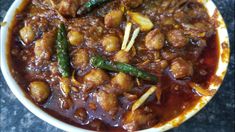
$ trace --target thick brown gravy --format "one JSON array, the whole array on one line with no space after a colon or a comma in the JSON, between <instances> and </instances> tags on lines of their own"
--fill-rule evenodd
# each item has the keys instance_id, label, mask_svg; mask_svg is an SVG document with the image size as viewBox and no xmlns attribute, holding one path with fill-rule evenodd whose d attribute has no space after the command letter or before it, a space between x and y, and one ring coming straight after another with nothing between
<instances>
[{"instance_id":1,"label":"thick brown gravy","mask_svg":"<svg viewBox=\"0 0 235 132\"><path fill-rule=\"evenodd\" d=\"M16 23L11 34L10 47L10 60L14 77L29 98L43 110L53 116L67 123L83 128L92 130L113 131L138 130L145 129L170 120L191 108L202 96L187 84L193 82L198 84L205 89L209 86L209 81L216 71L219 57L218 39L215 30L215 28L204 8L201 4L193 0L186 0L179 6L173 5L174 0L166 7L167 1L157 0L144 0L139 6L134 8L130 7L129 10L148 16L154 25L153 29L158 29L165 36L164 45L161 49L155 50L149 50L146 46L145 37L151 31L145 32L140 32L135 43L136 54L131 59L129 63L158 77L158 84L139 79L139 85L135 77L130 77L133 83L133 87L127 91L118 91L119 86L112 85L112 80L118 73L103 70L108 75L108 79L101 84L96 86L90 86L91 84L84 81L85 76L90 73L93 68L90 63L83 67L77 68L73 62L74 52L81 49L85 50L89 58L93 55L100 55L112 61L117 51L107 52L102 45L103 38L108 35L115 35L122 43L126 21L130 19L125 13L119 26L112 28L108 28L104 22L104 18L107 13L118 8L121 2L128 2L128 0L116 0L104 4L94 9L93 11L82 17L77 17L65 16L66 22L64 22L68 31L75 30L82 33L85 39L79 46L70 45L69 48L71 65L70 65L71 71L75 71L75 78L83 85L79 86L69 85L77 90L71 90L68 97L64 97L60 87L61 75L58 71L53 72L52 68L58 68L56 53L54 49L49 59L37 60L35 56L35 44L37 40L42 39L44 34L55 30L61 22L60 16L58 16L57 12L42 0L33 0L26 6L22 12L17 12L16 17ZM141 113L130 122L126 121L131 110L132 104L152 86L150 85L157 85L161 90L161 97L159 102L154 92L136 111ZM39 103L33 98L30 92L30 83L34 81L42 81L47 83L50 89L50 96L44 101ZM181 58L188 65L193 67L193 74L184 74L178 79L172 71L172 65L176 58ZM103 100L99 102L97 95L101 90L111 95L115 95L116 102L114 115L109 113L112 108L103 109L102 103L112 99ZM183 31L183 36L188 40L186 45L179 48L173 47L168 34L174 30ZM19 32L24 26L31 26L35 34L32 42L26 44ZM185 23L198 29L188 29ZM167 63L165 67L160 67L163 60ZM80 5L85 2L78 0ZM199 34L205 34L202 38ZM187 67L182 70L188 71ZM157 60L155 54L157 54Z\"/></svg>"}]
</instances>

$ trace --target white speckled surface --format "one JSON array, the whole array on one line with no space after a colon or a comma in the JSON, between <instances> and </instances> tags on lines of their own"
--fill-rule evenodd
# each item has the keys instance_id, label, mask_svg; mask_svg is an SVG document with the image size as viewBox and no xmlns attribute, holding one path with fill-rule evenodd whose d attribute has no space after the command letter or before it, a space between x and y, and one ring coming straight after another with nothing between
<instances>
[{"instance_id":1,"label":"white speckled surface","mask_svg":"<svg viewBox=\"0 0 235 132\"><path fill-rule=\"evenodd\" d=\"M231 52L231 59L228 72L222 86L219 91L209 104L200 112L195 116L185 123L178 127L170 131L177 132L224 132L234 132L235 123L234 118L234 111L235 107L234 100L234 28L235 30L234 23L235 23L234 16L234 8L235 0L214 0L216 4L221 12L225 20L228 27L230 38ZM57 132L62 131L52 126L41 120L28 111L15 97L10 91L3 77L1 72L0 74L0 131L3 132L50 132ZM13 1L14 0L0 0L0 22L3 18L7 10Z\"/></svg>"}]
</instances>

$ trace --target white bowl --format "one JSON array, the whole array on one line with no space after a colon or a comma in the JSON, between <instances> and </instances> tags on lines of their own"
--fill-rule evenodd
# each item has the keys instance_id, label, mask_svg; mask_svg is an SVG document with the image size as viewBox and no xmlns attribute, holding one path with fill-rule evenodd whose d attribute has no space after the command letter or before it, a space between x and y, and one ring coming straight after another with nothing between
<instances>
[{"instance_id":1,"label":"white bowl","mask_svg":"<svg viewBox=\"0 0 235 132\"><path fill-rule=\"evenodd\" d=\"M8 36L11 27L11 23L15 17L15 13L17 9L22 4L24 0L15 0L8 11L3 21L8 23L2 27L1 32L1 69L4 77L7 83L11 90L18 99L27 109L40 118L50 124L63 130L72 132L79 131L89 131L66 123L59 120L55 118L43 111L33 103L26 97L24 92L17 83L12 76L10 70L8 60L9 55L8 40ZM226 73L229 60L230 51L228 34L227 31L226 26L222 17L215 5L211 0L200 0L207 8L210 15L211 16L216 12L218 16L217 19L219 26L217 29L219 38L219 47L220 51L219 56L219 62L218 67L216 73L215 79L210 82L210 89L214 89L218 90ZM193 108L183 113L177 117L166 123L159 125L157 125L151 128L143 130L141 130L145 132L149 132L153 131L156 132L165 131L178 126L188 119L194 115L208 103L212 98L212 96L204 96L199 100ZM217 81L220 80L220 82Z\"/></svg>"}]
</instances>

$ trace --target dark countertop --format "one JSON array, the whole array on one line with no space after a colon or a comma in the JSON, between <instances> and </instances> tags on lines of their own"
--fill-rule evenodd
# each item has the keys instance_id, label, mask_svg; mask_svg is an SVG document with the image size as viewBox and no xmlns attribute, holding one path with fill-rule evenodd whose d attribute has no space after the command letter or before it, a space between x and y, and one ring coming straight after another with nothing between
<instances>
[{"instance_id":1,"label":"dark countertop","mask_svg":"<svg viewBox=\"0 0 235 132\"><path fill-rule=\"evenodd\" d=\"M221 12L226 22L229 31L231 50L231 59L229 67L228 72L222 85L218 92L209 104L204 108L195 116L177 128L169 131L176 132L235 132L235 127L234 112L235 107L234 100L234 53L234 23L235 25L234 17L234 8L235 0L213 0L216 4ZM28 111L16 98L11 92L6 83L1 72L0 75L0 131L5 132L32 132L60 132L62 131L54 127L43 121ZM0 20L1 22L6 13L13 0L0 0Z\"/></svg>"}]
</instances>

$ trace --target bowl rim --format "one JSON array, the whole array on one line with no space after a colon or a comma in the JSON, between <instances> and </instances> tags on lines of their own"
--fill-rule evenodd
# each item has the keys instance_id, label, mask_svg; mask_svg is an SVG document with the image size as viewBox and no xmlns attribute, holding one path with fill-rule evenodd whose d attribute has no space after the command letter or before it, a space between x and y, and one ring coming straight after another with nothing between
<instances>
[{"instance_id":1,"label":"bowl rim","mask_svg":"<svg viewBox=\"0 0 235 132\"><path fill-rule=\"evenodd\" d=\"M78 131L91 132L91 130L88 130L68 124L48 114L42 110L31 101L26 96L24 92L20 87L12 76L8 63L8 58L9 54L7 50L6 50L8 42L9 31L9 27L10 27L15 15L17 8L26 0L15 0L9 9L3 21L7 24L1 27L1 33L0 37L1 43L1 56L0 60L2 73L8 85L12 92L17 98L28 110L41 119L46 122L52 125L65 131L69 131L73 132ZM216 89L217 92L225 76L227 69L229 63L230 53L229 39L227 29L224 21L220 13L214 3L210 0L198 0L203 3L208 10L210 16L214 15L216 11L218 16L217 21L219 22L219 26L217 29L219 40L219 48L220 50L218 67L216 71L216 76L220 78L221 82L217 83L211 82L210 89ZM201 110L214 96L202 96L194 107L189 110L187 110L181 114L169 121L161 125L159 125L146 129L140 131L142 132L152 132L150 131L158 132L165 131L173 128L178 126L193 116ZM224 59L223 56L227 56Z\"/></svg>"}]
</instances>

